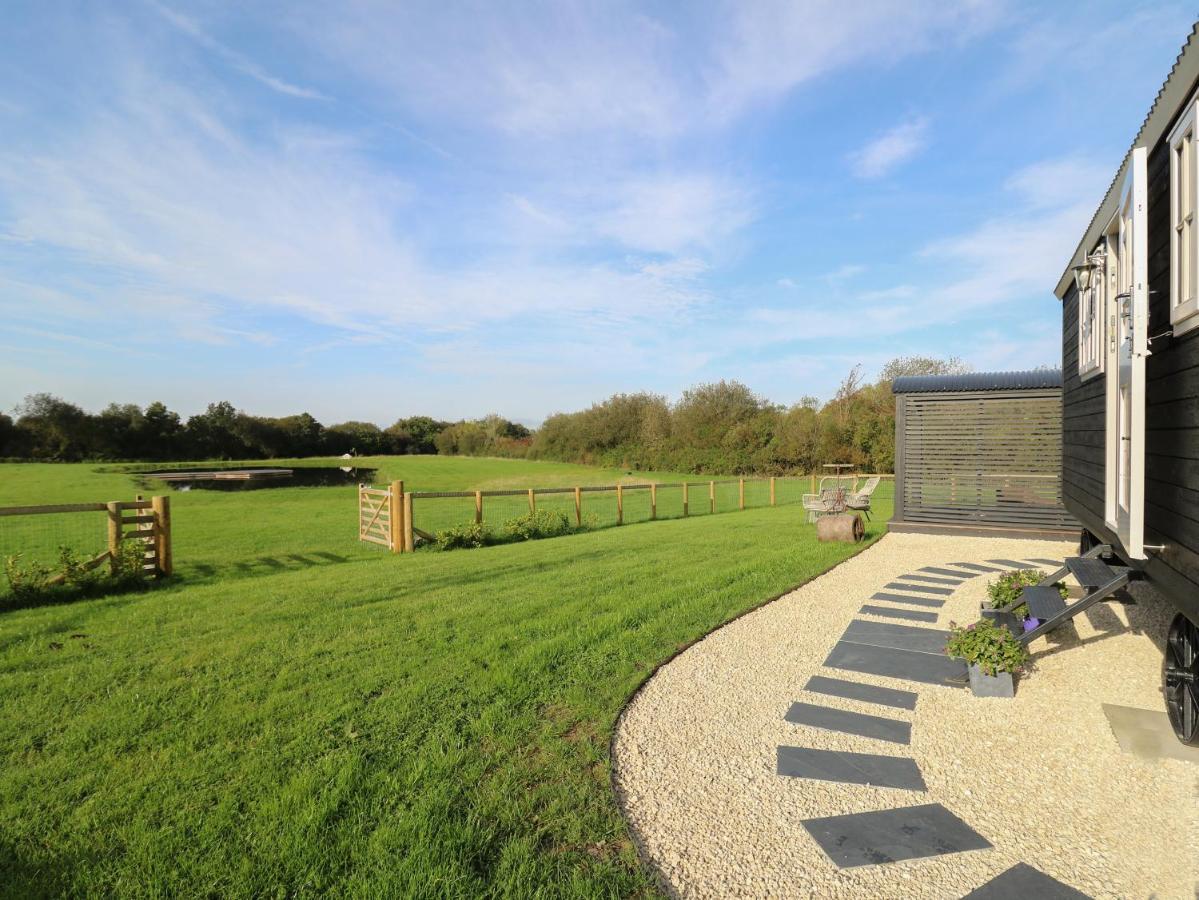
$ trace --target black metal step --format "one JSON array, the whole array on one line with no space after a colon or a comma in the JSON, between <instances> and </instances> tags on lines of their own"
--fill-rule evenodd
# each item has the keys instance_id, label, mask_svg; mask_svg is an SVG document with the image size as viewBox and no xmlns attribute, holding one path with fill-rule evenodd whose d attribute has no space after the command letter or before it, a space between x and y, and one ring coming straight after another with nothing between
<instances>
[{"instance_id":1,"label":"black metal step","mask_svg":"<svg viewBox=\"0 0 1199 900\"><path fill-rule=\"evenodd\" d=\"M1090 590L1107 583L1114 579L1123 569L1116 570L1100 559L1078 558L1067 558L1064 563L1081 586Z\"/></svg>"},{"instance_id":2,"label":"black metal step","mask_svg":"<svg viewBox=\"0 0 1199 900\"><path fill-rule=\"evenodd\" d=\"M1043 620L1047 619L1065 609L1067 604L1062 598L1057 588L1049 585L1027 586L1022 591L1022 599L1028 606L1030 616Z\"/></svg>"}]
</instances>

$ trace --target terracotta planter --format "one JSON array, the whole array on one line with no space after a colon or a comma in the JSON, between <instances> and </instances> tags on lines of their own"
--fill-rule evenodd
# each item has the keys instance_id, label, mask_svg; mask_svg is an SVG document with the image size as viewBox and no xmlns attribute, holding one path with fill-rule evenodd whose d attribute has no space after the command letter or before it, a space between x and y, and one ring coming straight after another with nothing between
<instances>
[{"instance_id":1,"label":"terracotta planter","mask_svg":"<svg viewBox=\"0 0 1199 900\"><path fill-rule=\"evenodd\" d=\"M969 683L974 696L989 697L1010 698L1014 697L1014 679L1012 674L1002 672L992 676L983 673L980 667L974 664L968 664L968 671Z\"/></svg>"}]
</instances>

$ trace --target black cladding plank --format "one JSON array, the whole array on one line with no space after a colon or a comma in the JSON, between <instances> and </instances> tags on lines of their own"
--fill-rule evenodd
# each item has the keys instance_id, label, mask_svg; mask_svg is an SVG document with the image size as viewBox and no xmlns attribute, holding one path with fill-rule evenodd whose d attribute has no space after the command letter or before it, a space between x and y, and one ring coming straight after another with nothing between
<instances>
[{"instance_id":1,"label":"black cladding plank","mask_svg":"<svg viewBox=\"0 0 1199 900\"><path fill-rule=\"evenodd\" d=\"M882 592L878 592L872 595L870 599L902 603L930 608L939 608L943 606L945 601L940 599L926 598Z\"/></svg>"},{"instance_id":2,"label":"black cladding plank","mask_svg":"<svg viewBox=\"0 0 1199 900\"><path fill-rule=\"evenodd\" d=\"M871 675L882 676L943 686L963 686L967 677L965 663L959 660L933 654L878 647L839 641L823 663L825 667Z\"/></svg>"},{"instance_id":3,"label":"black cladding plank","mask_svg":"<svg viewBox=\"0 0 1199 900\"><path fill-rule=\"evenodd\" d=\"M859 713L803 702L794 702L786 713L785 720L790 723L855 735L902 744L910 744L911 722Z\"/></svg>"},{"instance_id":4,"label":"black cladding plank","mask_svg":"<svg viewBox=\"0 0 1199 900\"><path fill-rule=\"evenodd\" d=\"M860 609L860 613L901 619L909 621L934 622L939 618L937 613L891 607L885 607L873 605L865 605Z\"/></svg>"},{"instance_id":5,"label":"black cladding plank","mask_svg":"<svg viewBox=\"0 0 1199 900\"><path fill-rule=\"evenodd\" d=\"M940 656L944 654L944 648L950 632L895 623L855 619L851 621L840 641L876 647L905 650Z\"/></svg>"},{"instance_id":6,"label":"black cladding plank","mask_svg":"<svg viewBox=\"0 0 1199 900\"><path fill-rule=\"evenodd\" d=\"M920 571L951 576L963 579L977 577L977 572L963 571L956 571L940 567L927 566L921 568ZM978 569L982 571L994 571L990 567L980 566L974 564L958 563L951 564L961 568Z\"/></svg>"},{"instance_id":7,"label":"black cladding plank","mask_svg":"<svg viewBox=\"0 0 1199 900\"><path fill-rule=\"evenodd\" d=\"M911 807L808 819L800 822L826 854L841 868L881 864L989 848L991 844L940 803Z\"/></svg>"},{"instance_id":8,"label":"black cladding plank","mask_svg":"<svg viewBox=\"0 0 1199 900\"><path fill-rule=\"evenodd\" d=\"M777 775L916 791L927 791L926 785L915 760L903 757L787 746L778 746L776 771Z\"/></svg>"},{"instance_id":9,"label":"black cladding plank","mask_svg":"<svg viewBox=\"0 0 1199 900\"><path fill-rule=\"evenodd\" d=\"M917 593L929 594L946 596L954 594L953 589L919 584L907 584L897 581L884 585L885 590L902 590Z\"/></svg>"},{"instance_id":10,"label":"black cladding plank","mask_svg":"<svg viewBox=\"0 0 1199 900\"><path fill-rule=\"evenodd\" d=\"M1089 896L1047 875L1024 863L1019 863L964 896L962 900L1035 900L1090 900Z\"/></svg>"},{"instance_id":11,"label":"black cladding plank","mask_svg":"<svg viewBox=\"0 0 1199 900\"><path fill-rule=\"evenodd\" d=\"M911 710L915 708L918 695L914 692L817 675L813 675L805 686L805 690L822 694Z\"/></svg>"}]
</instances>

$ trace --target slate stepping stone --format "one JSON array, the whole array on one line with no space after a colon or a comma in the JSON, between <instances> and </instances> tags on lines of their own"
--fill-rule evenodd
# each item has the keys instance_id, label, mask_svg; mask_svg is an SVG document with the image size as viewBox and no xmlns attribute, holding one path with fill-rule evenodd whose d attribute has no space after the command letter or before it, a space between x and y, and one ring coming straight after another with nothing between
<instances>
[{"instance_id":1,"label":"slate stepping stone","mask_svg":"<svg viewBox=\"0 0 1199 900\"><path fill-rule=\"evenodd\" d=\"M853 712L802 702L792 704L785 717L786 722L904 744L910 744L911 722Z\"/></svg>"},{"instance_id":2,"label":"slate stepping stone","mask_svg":"<svg viewBox=\"0 0 1199 900\"><path fill-rule=\"evenodd\" d=\"M935 622L938 617L937 613L870 605L865 605L860 609L861 613L901 619L910 621Z\"/></svg>"},{"instance_id":3,"label":"slate stepping stone","mask_svg":"<svg viewBox=\"0 0 1199 900\"><path fill-rule=\"evenodd\" d=\"M887 590L899 590L925 594L941 595L948 596L954 593L953 589L920 584L909 584L901 582L890 582L883 587Z\"/></svg>"},{"instance_id":4,"label":"slate stepping stone","mask_svg":"<svg viewBox=\"0 0 1199 900\"><path fill-rule=\"evenodd\" d=\"M919 574L908 574L901 577L901 580L907 582L926 582L935 584L957 586L961 584L961 579Z\"/></svg>"},{"instance_id":5,"label":"slate stepping stone","mask_svg":"<svg viewBox=\"0 0 1199 900\"><path fill-rule=\"evenodd\" d=\"M904 808L808 819L801 823L826 854L841 868L888 863L992 847L989 842L941 804L929 804Z\"/></svg>"},{"instance_id":6,"label":"slate stepping stone","mask_svg":"<svg viewBox=\"0 0 1199 900\"><path fill-rule=\"evenodd\" d=\"M1054 560L1042 558L1028 558L1029 562L1050 566L1057 568L1061 568L1065 563L1061 560Z\"/></svg>"},{"instance_id":7,"label":"slate stepping stone","mask_svg":"<svg viewBox=\"0 0 1199 900\"><path fill-rule=\"evenodd\" d=\"M976 572L990 572L1001 571L1001 569L996 567L976 563L962 562L952 563L955 567L973 570Z\"/></svg>"},{"instance_id":8,"label":"slate stepping stone","mask_svg":"<svg viewBox=\"0 0 1199 900\"><path fill-rule=\"evenodd\" d=\"M915 708L918 695L914 692L833 678L817 675L813 675L803 688L808 691L855 700L911 710Z\"/></svg>"},{"instance_id":9,"label":"slate stepping stone","mask_svg":"<svg viewBox=\"0 0 1199 900\"><path fill-rule=\"evenodd\" d=\"M1030 563L1013 560L1003 559L992 559L987 561L989 562L1013 569L1031 569L1036 568L1036 565Z\"/></svg>"},{"instance_id":10,"label":"slate stepping stone","mask_svg":"<svg viewBox=\"0 0 1199 900\"><path fill-rule=\"evenodd\" d=\"M872 595L870 599L890 601L931 608L939 608L944 606L945 601L940 599L918 597L909 595L884 592L878 592Z\"/></svg>"},{"instance_id":11,"label":"slate stepping stone","mask_svg":"<svg viewBox=\"0 0 1199 900\"><path fill-rule=\"evenodd\" d=\"M968 678L965 663L942 655L876 647L844 641L839 641L824 662L825 667L871 675L882 676L944 686L963 686Z\"/></svg>"},{"instance_id":12,"label":"slate stepping stone","mask_svg":"<svg viewBox=\"0 0 1199 900\"><path fill-rule=\"evenodd\" d=\"M1047 875L1024 863L1020 863L1007 870L965 896L962 900L1090 900L1089 896Z\"/></svg>"},{"instance_id":13,"label":"slate stepping stone","mask_svg":"<svg viewBox=\"0 0 1199 900\"><path fill-rule=\"evenodd\" d=\"M916 791L927 791L926 786L915 760L909 758L788 746L778 746L777 775Z\"/></svg>"},{"instance_id":14,"label":"slate stepping stone","mask_svg":"<svg viewBox=\"0 0 1199 900\"><path fill-rule=\"evenodd\" d=\"M949 637L948 631L912 626L896 623L872 621L855 619L851 621L841 639L844 642L911 651L940 656L944 655L945 644Z\"/></svg>"},{"instance_id":15,"label":"slate stepping stone","mask_svg":"<svg viewBox=\"0 0 1199 900\"><path fill-rule=\"evenodd\" d=\"M966 579L977 577L978 572L957 571L939 567L928 566L920 568L920 571ZM998 571L990 567L961 563L954 563L952 565L964 568L977 569L984 571Z\"/></svg>"}]
</instances>

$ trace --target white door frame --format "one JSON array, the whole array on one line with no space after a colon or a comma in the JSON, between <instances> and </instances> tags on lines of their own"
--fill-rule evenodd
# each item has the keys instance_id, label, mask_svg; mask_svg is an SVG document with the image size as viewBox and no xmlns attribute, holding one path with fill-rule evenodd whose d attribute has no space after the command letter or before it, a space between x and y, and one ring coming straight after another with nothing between
<instances>
[{"instance_id":1,"label":"white door frame","mask_svg":"<svg viewBox=\"0 0 1199 900\"><path fill-rule=\"evenodd\" d=\"M1148 301L1147 279L1146 172L1147 150L1142 147L1133 149L1119 207L1108 229L1109 260L1107 268L1108 286L1107 325L1106 414L1105 519L1118 535L1126 554L1135 559L1144 559L1145 359L1147 355Z\"/></svg>"}]
</instances>

